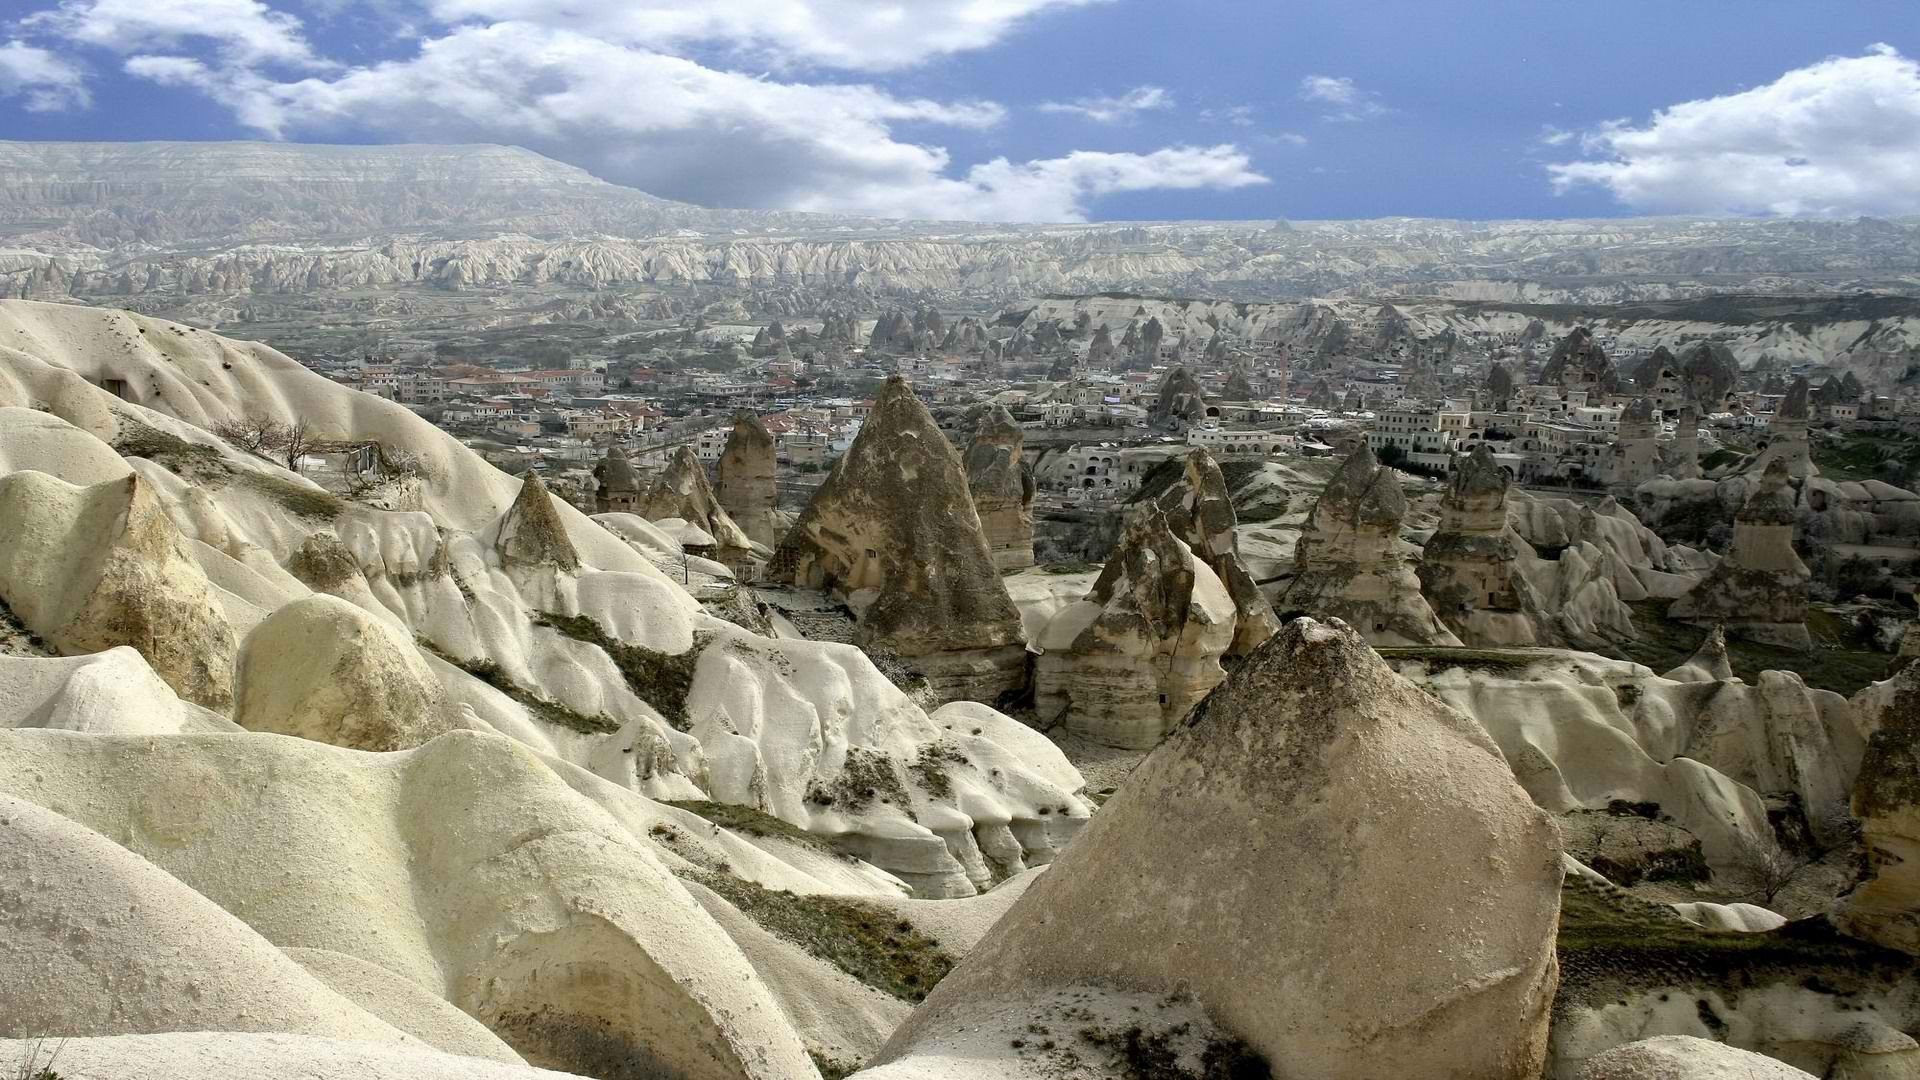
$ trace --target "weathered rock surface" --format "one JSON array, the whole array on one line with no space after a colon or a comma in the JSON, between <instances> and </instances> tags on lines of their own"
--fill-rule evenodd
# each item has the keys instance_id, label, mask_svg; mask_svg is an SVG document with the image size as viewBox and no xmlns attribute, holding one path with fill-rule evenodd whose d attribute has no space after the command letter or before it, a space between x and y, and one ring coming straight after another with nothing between
<instances>
[{"instance_id":1,"label":"weathered rock surface","mask_svg":"<svg viewBox=\"0 0 1920 1080\"><path fill-rule=\"evenodd\" d=\"M1423 1076L1531 1079L1540 1075L1555 974L1552 944L1563 872L1553 823L1527 800L1482 729L1391 673L1355 631L1299 619L1257 651L1130 778L1071 847L904 1024L879 1055L880 1076L1023 1075L984 1061L979 1072L939 1071L944 1045L975 1024L994 1024L1053 993L1091 990L1189 996L1225 1032L1265 1057L1274 1075L1338 1079L1402 1075L1415 1060Z\"/></svg>"},{"instance_id":2,"label":"weathered rock surface","mask_svg":"<svg viewBox=\"0 0 1920 1080\"><path fill-rule=\"evenodd\" d=\"M572 1074L442 1052L419 1045L384 1044L348 1039L276 1034L247 1034L227 1032L188 1032L153 1035L86 1038L59 1041L56 1073L76 1080L238 1080L243 1077L301 1077L307 1080L568 1080ZM0 1056L10 1061L34 1059L44 1066L55 1046L26 1039L0 1041Z\"/></svg>"},{"instance_id":3,"label":"weathered rock surface","mask_svg":"<svg viewBox=\"0 0 1920 1080\"><path fill-rule=\"evenodd\" d=\"M1041 654L1035 662L1035 711L1045 722L1064 723L1070 732L1109 746L1151 750L1226 676L1219 660L1233 644L1237 616L1230 595L1208 565L1170 531L1165 517L1155 505L1136 509L1120 544L1088 595L1055 615L1040 637Z\"/></svg>"},{"instance_id":4,"label":"weathered rock surface","mask_svg":"<svg viewBox=\"0 0 1920 1080\"><path fill-rule=\"evenodd\" d=\"M1554 644L1560 638L1544 600L1521 569L1522 556L1533 554L1508 521L1508 476L1483 444L1457 466L1442 501L1439 527L1424 545L1417 572L1422 591L1435 613L1468 646Z\"/></svg>"},{"instance_id":5,"label":"weathered rock surface","mask_svg":"<svg viewBox=\"0 0 1920 1080\"><path fill-rule=\"evenodd\" d=\"M683 445L678 449L666 468L639 500L636 511L640 516L656 521L675 519L686 522L711 538L719 561L732 565L739 563L750 553L752 542L748 535L723 507L692 447Z\"/></svg>"},{"instance_id":6,"label":"weathered rock surface","mask_svg":"<svg viewBox=\"0 0 1920 1080\"><path fill-rule=\"evenodd\" d=\"M1233 601L1235 612L1235 632L1229 655L1246 656L1278 630L1279 622L1267 597L1261 591L1239 557L1236 506L1220 467L1203 448L1188 452L1180 479L1158 498L1157 505L1166 516L1170 530L1215 573Z\"/></svg>"},{"instance_id":7,"label":"weathered rock surface","mask_svg":"<svg viewBox=\"0 0 1920 1080\"><path fill-rule=\"evenodd\" d=\"M545 567L558 570L577 570L581 564L580 556L572 543L551 495L537 473L529 470L524 478L519 494L499 523L495 547L504 563L534 568Z\"/></svg>"},{"instance_id":8,"label":"weathered rock surface","mask_svg":"<svg viewBox=\"0 0 1920 1080\"><path fill-rule=\"evenodd\" d=\"M1614 1048L1590 1060L1579 1075L1581 1080L1815 1080L1811 1075L1774 1059L1706 1039L1688 1036L1660 1036Z\"/></svg>"},{"instance_id":9,"label":"weathered rock surface","mask_svg":"<svg viewBox=\"0 0 1920 1080\"><path fill-rule=\"evenodd\" d=\"M1169 370L1161 383L1155 403L1149 411L1149 424L1154 427L1174 429L1192 425L1205 419L1207 406L1204 393L1198 382L1184 366L1176 366Z\"/></svg>"},{"instance_id":10,"label":"weathered rock surface","mask_svg":"<svg viewBox=\"0 0 1920 1080\"><path fill-rule=\"evenodd\" d=\"M235 636L207 578L146 480L133 476L80 488L39 472L19 472L0 478L0 597L28 628L62 654L92 653L123 645L136 647L164 680L186 699L219 711L231 706Z\"/></svg>"},{"instance_id":11,"label":"weathered rock surface","mask_svg":"<svg viewBox=\"0 0 1920 1080\"><path fill-rule=\"evenodd\" d=\"M744 532L750 541L770 550L779 540L779 523L775 482L777 465L774 439L757 416L750 413L738 414L717 465L715 493L721 508Z\"/></svg>"},{"instance_id":12,"label":"weathered rock surface","mask_svg":"<svg viewBox=\"0 0 1920 1080\"><path fill-rule=\"evenodd\" d=\"M860 432L777 549L765 573L771 580L824 589L846 598L859 613L858 640L863 646L893 650L922 670L941 700L965 698L990 702L1025 682L1025 657L1019 618L994 565L959 457L905 381L896 377L888 380Z\"/></svg>"},{"instance_id":13,"label":"weathered rock surface","mask_svg":"<svg viewBox=\"0 0 1920 1080\"><path fill-rule=\"evenodd\" d=\"M1364 444L1349 456L1321 493L1310 514L1296 547L1294 577L1275 597L1274 606L1283 613L1342 619L1373 643L1389 645L1460 645L1460 641L1437 617L1420 591L1420 584L1408 557L1412 549L1398 535L1408 505L1394 469L1380 467Z\"/></svg>"},{"instance_id":14,"label":"weathered rock surface","mask_svg":"<svg viewBox=\"0 0 1920 1080\"><path fill-rule=\"evenodd\" d=\"M336 597L319 594L282 606L248 634L241 647L235 682L235 720L249 730L291 735L359 750L384 751L411 749L453 728L452 711L438 680L408 641L370 613Z\"/></svg>"},{"instance_id":15,"label":"weathered rock surface","mask_svg":"<svg viewBox=\"0 0 1920 1080\"><path fill-rule=\"evenodd\" d=\"M1869 862L1867 877L1842 907L1838 921L1853 934L1905 952L1920 955L1920 664L1908 664L1892 677L1865 689L1852 700L1868 742L1851 798L1851 810L1858 819Z\"/></svg>"},{"instance_id":16,"label":"weathered rock surface","mask_svg":"<svg viewBox=\"0 0 1920 1080\"><path fill-rule=\"evenodd\" d=\"M985 413L963 459L972 498L995 566L1001 570L1020 569L1034 565L1032 506L1036 491L1033 475L1023 456L1024 437L1021 428L1003 406L995 405Z\"/></svg>"},{"instance_id":17,"label":"weathered rock surface","mask_svg":"<svg viewBox=\"0 0 1920 1080\"><path fill-rule=\"evenodd\" d=\"M1813 646L1805 623L1810 572L1792 547L1795 519L1794 495L1789 483L1789 466L1785 460L1775 459L1767 468L1759 484L1735 518L1734 537L1726 558L1669 608L1668 617L1679 621L1724 625L1728 633L1767 644L1807 651Z\"/></svg>"}]
</instances>

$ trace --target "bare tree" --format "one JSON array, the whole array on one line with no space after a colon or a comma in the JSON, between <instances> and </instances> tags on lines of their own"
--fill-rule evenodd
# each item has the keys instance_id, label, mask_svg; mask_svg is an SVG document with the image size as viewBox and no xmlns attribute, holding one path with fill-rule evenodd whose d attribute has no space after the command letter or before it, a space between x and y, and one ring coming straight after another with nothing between
<instances>
[{"instance_id":1,"label":"bare tree","mask_svg":"<svg viewBox=\"0 0 1920 1080\"><path fill-rule=\"evenodd\" d=\"M287 469L299 474L301 461L313 445L308 421L303 418L283 427L284 437L283 449Z\"/></svg>"}]
</instances>

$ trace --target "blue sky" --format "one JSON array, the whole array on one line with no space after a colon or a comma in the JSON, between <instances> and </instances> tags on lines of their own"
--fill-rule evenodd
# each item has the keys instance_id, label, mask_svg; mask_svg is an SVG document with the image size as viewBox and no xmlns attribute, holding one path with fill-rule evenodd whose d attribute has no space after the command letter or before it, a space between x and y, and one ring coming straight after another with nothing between
<instances>
[{"instance_id":1,"label":"blue sky","mask_svg":"<svg viewBox=\"0 0 1920 1080\"><path fill-rule=\"evenodd\" d=\"M900 0L221 0L0 0L0 137L29 139L280 138L302 141L499 141L528 146L614 179L687 201L937 217L1067 219L1609 216L1636 213L1920 214L1920 6L1909 0L1626 2L1211 0L1180 4L1142 0Z\"/></svg>"}]
</instances>

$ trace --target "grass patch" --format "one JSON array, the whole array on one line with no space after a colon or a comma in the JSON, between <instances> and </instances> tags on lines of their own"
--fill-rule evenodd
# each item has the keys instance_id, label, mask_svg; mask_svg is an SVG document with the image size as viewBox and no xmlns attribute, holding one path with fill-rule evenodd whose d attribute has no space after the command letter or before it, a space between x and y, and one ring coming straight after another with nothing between
<instances>
[{"instance_id":1,"label":"grass patch","mask_svg":"<svg viewBox=\"0 0 1920 1080\"><path fill-rule=\"evenodd\" d=\"M823 807L836 807L845 812L858 814L876 800L899 807L912 817L911 801L893 759L883 753L856 746L848 748L841 771L832 780L812 779L806 794L807 801Z\"/></svg>"},{"instance_id":2,"label":"grass patch","mask_svg":"<svg viewBox=\"0 0 1920 1080\"><path fill-rule=\"evenodd\" d=\"M423 637L416 637L416 645L494 688L525 707L541 720L585 734L612 734L619 730L620 722L603 714L588 716L536 693L514 681L491 660L458 658L444 652Z\"/></svg>"},{"instance_id":3,"label":"grass patch","mask_svg":"<svg viewBox=\"0 0 1920 1080\"><path fill-rule=\"evenodd\" d=\"M844 1080L863 1068L863 1063L857 1061L849 1062L834 1058L820 1051L809 1049L807 1053L823 1080Z\"/></svg>"},{"instance_id":4,"label":"grass patch","mask_svg":"<svg viewBox=\"0 0 1920 1080\"><path fill-rule=\"evenodd\" d=\"M948 765L968 765L968 759L952 744L942 741L936 741L922 746L914 763L909 766L909 770L924 791L931 797L937 799L949 798L952 794L952 785L947 770Z\"/></svg>"},{"instance_id":5,"label":"grass patch","mask_svg":"<svg viewBox=\"0 0 1920 1080\"><path fill-rule=\"evenodd\" d=\"M1515 672L1523 670L1542 660L1542 656L1530 652L1431 646L1408 646L1404 647L1381 647L1376 649L1380 656L1389 662L1420 662L1430 672L1456 667L1489 672Z\"/></svg>"},{"instance_id":6,"label":"grass patch","mask_svg":"<svg viewBox=\"0 0 1920 1080\"><path fill-rule=\"evenodd\" d=\"M909 1002L920 1002L956 963L935 941L920 933L912 924L875 905L840 897L801 895L767 888L722 873L687 868L676 872L710 889L770 933L831 964L862 983Z\"/></svg>"},{"instance_id":7,"label":"grass patch","mask_svg":"<svg viewBox=\"0 0 1920 1080\"><path fill-rule=\"evenodd\" d=\"M1752 685L1764 669L1798 673L1807 686L1850 696L1871 683L1886 678L1890 657L1881 652L1843 647L1851 629L1842 621L1814 608L1808 614L1808 626L1816 647L1811 654L1727 637L1728 658L1735 674ZM1693 655L1710 632L1705 628L1666 620L1666 612L1672 600L1650 598L1629 603L1638 632L1633 639L1596 652L1642 664L1659 673L1674 669Z\"/></svg>"},{"instance_id":8,"label":"grass patch","mask_svg":"<svg viewBox=\"0 0 1920 1080\"><path fill-rule=\"evenodd\" d=\"M1081 561L1049 564L1040 568L1042 573L1053 575L1065 575L1097 572L1102 569L1100 564Z\"/></svg>"},{"instance_id":9,"label":"grass patch","mask_svg":"<svg viewBox=\"0 0 1920 1080\"><path fill-rule=\"evenodd\" d=\"M676 731L691 731L687 702L699 657L714 635L711 631L694 631L692 647L680 654L667 654L613 638L596 620L586 616L568 616L543 612L534 615L533 624L553 629L572 639L597 646L613 661L631 691L654 708Z\"/></svg>"},{"instance_id":10,"label":"grass patch","mask_svg":"<svg viewBox=\"0 0 1920 1080\"><path fill-rule=\"evenodd\" d=\"M1723 447L1712 452L1699 461L1699 467L1704 471L1711 471L1742 460L1746 455L1741 452Z\"/></svg>"},{"instance_id":11,"label":"grass patch","mask_svg":"<svg viewBox=\"0 0 1920 1080\"><path fill-rule=\"evenodd\" d=\"M730 830L747 835L784 841L825 854L836 856L843 854L829 842L779 818L743 805L700 800L678 800L667 804L690 812Z\"/></svg>"},{"instance_id":12,"label":"grass patch","mask_svg":"<svg viewBox=\"0 0 1920 1080\"><path fill-rule=\"evenodd\" d=\"M1670 986L1720 990L1756 986L1771 982L1805 983L1812 977L1847 992L1897 980L1911 968L1911 958L1840 934L1822 918L1804 919L1764 933L1707 930L1684 921L1668 907L1632 899L1617 890L1570 878L1563 895L1556 946L1563 975L1555 1010L1571 1005L1596 1005L1618 1000L1630 992Z\"/></svg>"},{"instance_id":13,"label":"grass patch","mask_svg":"<svg viewBox=\"0 0 1920 1080\"><path fill-rule=\"evenodd\" d=\"M274 475L258 472L236 472L232 475L238 483L277 503L297 516L316 521L331 521L347 508L346 500L327 491L298 484Z\"/></svg>"},{"instance_id":14,"label":"grass patch","mask_svg":"<svg viewBox=\"0 0 1920 1080\"><path fill-rule=\"evenodd\" d=\"M112 444L113 449L123 457L148 459L187 480L205 481L224 480L233 472L217 449L188 441L126 415L118 415L118 434Z\"/></svg>"},{"instance_id":15,"label":"grass patch","mask_svg":"<svg viewBox=\"0 0 1920 1080\"><path fill-rule=\"evenodd\" d=\"M1817 441L1811 448L1811 458L1826 479L1855 481L1876 478L1899 484L1920 467L1920 442L1897 435L1849 435L1841 438Z\"/></svg>"}]
</instances>

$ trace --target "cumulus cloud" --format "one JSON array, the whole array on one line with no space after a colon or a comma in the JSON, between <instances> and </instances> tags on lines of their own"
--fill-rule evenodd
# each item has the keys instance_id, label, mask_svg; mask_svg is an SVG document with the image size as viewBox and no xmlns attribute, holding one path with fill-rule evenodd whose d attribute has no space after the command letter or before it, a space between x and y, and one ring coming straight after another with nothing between
<instances>
[{"instance_id":1,"label":"cumulus cloud","mask_svg":"<svg viewBox=\"0 0 1920 1080\"><path fill-rule=\"evenodd\" d=\"M1069 102L1044 102L1038 106L1040 111L1076 115L1100 123L1118 123L1131 119L1140 112L1169 109L1174 103L1172 95L1163 88L1144 84L1116 97L1096 97L1082 98Z\"/></svg>"},{"instance_id":2,"label":"cumulus cloud","mask_svg":"<svg viewBox=\"0 0 1920 1080\"><path fill-rule=\"evenodd\" d=\"M53 34L75 43L128 53L174 48L187 43L207 42L216 46L228 61L242 65L269 63L314 66L318 63L303 35L299 18L273 9L258 0L64 0L55 8L31 14L20 22L23 29Z\"/></svg>"},{"instance_id":3,"label":"cumulus cloud","mask_svg":"<svg viewBox=\"0 0 1920 1080\"><path fill-rule=\"evenodd\" d=\"M1658 212L1793 215L1920 214L1920 65L1888 45L1875 45L1862 56L1830 58L1789 72L1767 85L1727 95L1685 102L1661 110L1641 126L1618 120L1586 133L1581 143L1591 159L1548 165L1553 184L1561 192L1589 185L1604 189L1629 207Z\"/></svg>"},{"instance_id":4,"label":"cumulus cloud","mask_svg":"<svg viewBox=\"0 0 1920 1080\"><path fill-rule=\"evenodd\" d=\"M425 0L432 15L444 24L511 22L586 35L609 43L668 50L690 43L719 43L775 65L802 63L848 69L881 71L908 67L939 55L973 50L993 44L1023 22L1050 9L1084 6L1101 0L922 0L883 2L872 0L571 0L563 5L547 0Z\"/></svg>"},{"instance_id":5,"label":"cumulus cloud","mask_svg":"<svg viewBox=\"0 0 1920 1080\"><path fill-rule=\"evenodd\" d=\"M86 107L91 103L83 71L77 66L47 50L15 40L0 46L0 99L23 98L26 110L34 112L51 112Z\"/></svg>"},{"instance_id":6,"label":"cumulus cloud","mask_svg":"<svg viewBox=\"0 0 1920 1080\"><path fill-rule=\"evenodd\" d=\"M1322 119L1335 122L1354 122L1378 117L1389 111L1379 100L1377 94L1361 89L1351 77L1338 77L1320 74L1310 74L1301 80L1299 94L1301 99L1323 106Z\"/></svg>"}]
</instances>

